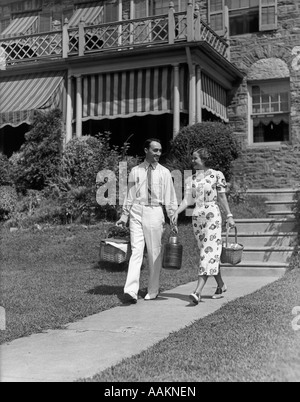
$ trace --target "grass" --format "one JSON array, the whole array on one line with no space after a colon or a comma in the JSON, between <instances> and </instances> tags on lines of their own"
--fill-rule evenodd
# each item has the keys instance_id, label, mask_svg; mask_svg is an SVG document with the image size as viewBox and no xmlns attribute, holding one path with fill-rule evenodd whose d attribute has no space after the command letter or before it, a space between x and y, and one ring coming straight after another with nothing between
<instances>
[{"instance_id":1,"label":"grass","mask_svg":"<svg viewBox=\"0 0 300 402\"><path fill-rule=\"evenodd\" d=\"M300 303L300 268L298 264L298 269L294 269L279 280L245 297L230 302L214 313L171 335L157 344L145 351L112 367L89 379L81 380L87 382L222 382L277 382L300 381L300 331L294 331L291 324L293 319L292 309Z\"/></svg>"},{"instance_id":2,"label":"grass","mask_svg":"<svg viewBox=\"0 0 300 402\"><path fill-rule=\"evenodd\" d=\"M107 225L99 224L98 226L85 229L81 226L59 227L40 230L34 229L11 232L6 229L1 229L1 248L0 305L6 309L7 331L0 331L0 344L21 337L51 329L61 328L66 324L122 304L123 290L127 272L125 267L112 266L99 262L99 248L100 240ZM185 247L183 268L179 271L163 270L161 277L161 291L195 280L196 272L192 267L198 262L196 256L192 260L189 254L195 255L195 245L190 224L181 226L180 240ZM141 275L141 291L142 295L146 293L148 271L144 268Z\"/></svg>"},{"instance_id":3,"label":"grass","mask_svg":"<svg viewBox=\"0 0 300 402\"><path fill-rule=\"evenodd\" d=\"M170 336L150 349L107 370L87 381L99 382L116 381L287 381L300 378L299 333L291 330L292 308L299 305L300 273L298 259L294 269L283 278L253 294L227 304L215 313ZM1 260L0 305L6 308L7 331L0 331L0 343L8 342L31 334L60 328L69 323L122 304L123 287L126 279L126 268L116 269L98 262L99 243L107 224L103 223L93 227L76 226L12 231L1 228ZM190 222L186 221L180 225L180 241L184 247L183 265L180 271L161 270L161 291L167 290L196 279L197 249ZM258 202L239 211L231 208L235 218L258 217ZM143 269L141 276L141 294L146 292L147 270Z\"/></svg>"},{"instance_id":4,"label":"grass","mask_svg":"<svg viewBox=\"0 0 300 402\"><path fill-rule=\"evenodd\" d=\"M6 309L7 331L0 331L0 344L22 337L50 329L58 329L69 323L122 304L123 289L127 272L125 267L110 266L99 262L99 244L105 230L109 224L101 223L96 226L83 228L82 226L61 226L39 230L34 227L30 229L11 232L3 227L1 229L0 305ZM180 226L179 240L183 244L184 250L182 269L177 271L162 270L161 281L161 291L173 288L181 284L196 280L198 257L197 246L192 231L190 219L185 219ZM251 202L249 196L243 207L231 205L231 209L235 217L242 218L252 215L260 216L263 202ZM143 269L141 276L141 295L146 294L147 278L147 269ZM165 242L170 231L167 230L164 238Z\"/></svg>"}]
</instances>

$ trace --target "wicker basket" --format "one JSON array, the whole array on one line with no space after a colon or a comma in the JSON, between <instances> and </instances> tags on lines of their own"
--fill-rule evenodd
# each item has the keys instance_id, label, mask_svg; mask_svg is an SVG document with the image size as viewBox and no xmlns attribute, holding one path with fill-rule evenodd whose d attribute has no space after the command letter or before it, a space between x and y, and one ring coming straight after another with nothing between
<instances>
[{"instance_id":1,"label":"wicker basket","mask_svg":"<svg viewBox=\"0 0 300 402\"><path fill-rule=\"evenodd\" d=\"M233 265L240 263L242 259L242 255L244 247L243 245L237 242L237 229L238 228L234 227L235 231L235 243L228 243L228 238L229 232L231 228L227 226L226 239L226 243L223 243L222 251L221 256L221 263L227 263Z\"/></svg>"},{"instance_id":2,"label":"wicker basket","mask_svg":"<svg viewBox=\"0 0 300 402\"><path fill-rule=\"evenodd\" d=\"M119 239L109 238L107 239L102 239L100 243L100 261L121 264L125 262L130 261L129 260L131 253L130 241L123 239ZM107 242L126 244L127 248L126 252L110 244L107 244Z\"/></svg>"}]
</instances>

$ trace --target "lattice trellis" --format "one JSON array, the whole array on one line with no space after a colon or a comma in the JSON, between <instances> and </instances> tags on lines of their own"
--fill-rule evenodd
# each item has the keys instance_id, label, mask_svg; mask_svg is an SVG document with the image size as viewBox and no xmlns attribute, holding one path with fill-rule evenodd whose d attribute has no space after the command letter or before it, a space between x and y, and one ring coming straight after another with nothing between
<instances>
[{"instance_id":1,"label":"lattice trellis","mask_svg":"<svg viewBox=\"0 0 300 402\"><path fill-rule=\"evenodd\" d=\"M24 61L31 59L34 59L47 57L51 57L55 56L60 57L62 53L62 33L57 31L52 33L51 33L10 38L0 42L0 46L5 50L8 63Z\"/></svg>"}]
</instances>

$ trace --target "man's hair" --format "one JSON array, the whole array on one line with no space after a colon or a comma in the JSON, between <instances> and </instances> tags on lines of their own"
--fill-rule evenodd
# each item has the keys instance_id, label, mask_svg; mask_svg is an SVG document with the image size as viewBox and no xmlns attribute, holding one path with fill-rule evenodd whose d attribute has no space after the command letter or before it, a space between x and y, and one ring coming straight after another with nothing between
<instances>
[{"instance_id":1,"label":"man's hair","mask_svg":"<svg viewBox=\"0 0 300 402\"><path fill-rule=\"evenodd\" d=\"M161 140L160 140L156 138L149 138L151 139L147 139L144 144L144 148L142 149L149 149L152 142L159 142L157 143L161 144Z\"/></svg>"}]
</instances>

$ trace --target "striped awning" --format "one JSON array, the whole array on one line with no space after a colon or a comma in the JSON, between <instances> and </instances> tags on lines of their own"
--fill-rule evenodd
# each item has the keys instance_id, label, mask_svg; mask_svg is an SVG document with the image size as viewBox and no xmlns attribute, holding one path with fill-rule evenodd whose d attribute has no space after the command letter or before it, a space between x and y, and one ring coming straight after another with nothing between
<instances>
[{"instance_id":1,"label":"striped awning","mask_svg":"<svg viewBox=\"0 0 300 402\"><path fill-rule=\"evenodd\" d=\"M83 79L83 121L91 119L99 120L102 119L125 118L136 116L142 116L150 114L156 114L173 113L173 89L174 75L172 66L159 67L127 71L84 76ZM180 106L182 112L187 112L188 108L188 98L187 85L183 84L187 82L188 76L185 69L181 67L180 72L181 81L180 94L181 101ZM73 104L76 105L76 84L73 87ZM76 107L73 108L75 113Z\"/></svg>"},{"instance_id":2,"label":"striped awning","mask_svg":"<svg viewBox=\"0 0 300 402\"><path fill-rule=\"evenodd\" d=\"M227 109L227 94L225 89L206 75L202 73L202 107L222 119L223 121L228 122Z\"/></svg>"},{"instance_id":3,"label":"striped awning","mask_svg":"<svg viewBox=\"0 0 300 402\"><path fill-rule=\"evenodd\" d=\"M63 109L64 97L64 72L47 72L49 73L30 74L4 78L0 79L0 128L9 125L16 127L23 123L31 124L36 110L48 110L58 108Z\"/></svg>"},{"instance_id":4,"label":"striped awning","mask_svg":"<svg viewBox=\"0 0 300 402\"><path fill-rule=\"evenodd\" d=\"M84 7L77 9L69 21L69 26L72 27L78 26L81 20L83 20L84 21L86 25L99 24L102 22L103 10L104 10L103 6L95 6L95 2L93 6L92 3L89 7L87 3Z\"/></svg>"},{"instance_id":5,"label":"striped awning","mask_svg":"<svg viewBox=\"0 0 300 402\"><path fill-rule=\"evenodd\" d=\"M1 34L2 36L6 36L6 37L22 35L33 34L37 32L37 26L38 16L26 16L28 17L17 18L13 20L10 24Z\"/></svg>"}]
</instances>

